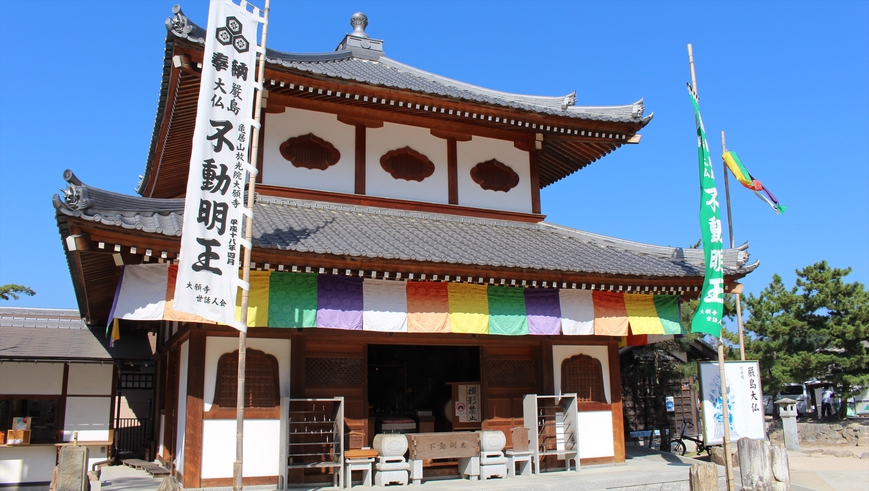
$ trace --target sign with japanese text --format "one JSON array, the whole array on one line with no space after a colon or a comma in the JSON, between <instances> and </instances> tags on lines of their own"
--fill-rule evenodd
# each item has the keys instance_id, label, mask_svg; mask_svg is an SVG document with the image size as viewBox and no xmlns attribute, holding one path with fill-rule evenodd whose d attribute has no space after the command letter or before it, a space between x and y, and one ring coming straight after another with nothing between
<instances>
[{"instance_id":1,"label":"sign with japanese text","mask_svg":"<svg viewBox=\"0 0 869 491\"><path fill-rule=\"evenodd\" d=\"M471 384L467 385L458 385L457 394L457 400L455 401L456 411L455 415L460 423L477 423L481 422L480 385L476 384Z\"/></svg>"},{"instance_id":2,"label":"sign with japanese text","mask_svg":"<svg viewBox=\"0 0 869 491\"><path fill-rule=\"evenodd\" d=\"M698 101L690 85L688 89L694 109L698 143L698 157L701 195L700 204L700 223L705 263L705 276L699 304L692 320L691 332L700 332L719 337L722 325L724 284L723 269L723 236L719 210L718 194L704 126L701 118Z\"/></svg>"},{"instance_id":3,"label":"sign with japanese text","mask_svg":"<svg viewBox=\"0 0 869 491\"><path fill-rule=\"evenodd\" d=\"M229 0L212 0L210 5L196 121L186 194L178 272L175 293L175 309L190 313L243 330L247 328L236 319L236 300L239 283L238 274L242 256L240 248L244 204L244 191L249 165L249 145L254 95L258 16Z\"/></svg>"},{"instance_id":4,"label":"sign with japanese text","mask_svg":"<svg viewBox=\"0 0 869 491\"><path fill-rule=\"evenodd\" d=\"M763 396L760 379L758 361L727 361L725 365L725 375L727 391L727 406L729 415L730 437L734 442L743 437L758 439L765 439ZM722 385L718 362L700 362L698 369L701 389L701 408L704 439L707 445L723 444L724 427Z\"/></svg>"}]
</instances>

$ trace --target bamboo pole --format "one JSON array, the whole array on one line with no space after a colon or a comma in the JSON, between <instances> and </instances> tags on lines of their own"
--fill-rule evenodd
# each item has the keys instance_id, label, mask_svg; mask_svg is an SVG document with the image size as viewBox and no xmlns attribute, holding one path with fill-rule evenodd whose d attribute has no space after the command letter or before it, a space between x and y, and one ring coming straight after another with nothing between
<instances>
[{"instance_id":1,"label":"bamboo pole","mask_svg":"<svg viewBox=\"0 0 869 491\"><path fill-rule=\"evenodd\" d=\"M740 352L740 357L742 361L746 360L745 356L744 333L741 310L741 300L742 286L739 285L730 292L735 295L737 314L737 321ZM726 201L730 247L731 249L735 248L735 239L733 233L733 228L729 187L729 175L726 163L722 158L723 173L724 177ZM725 136L725 132L721 130L722 155L727 152Z\"/></svg>"},{"instance_id":2,"label":"bamboo pole","mask_svg":"<svg viewBox=\"0 0 869 491\"><path fill-rule=\"evenodd\" d=\"M246 353L246 333L249 299L249 289L242 289L241 310L240 320L245 329L239 331L239 346L237 388L236 447L236 458L233 468L233 491L241 491L243 487L243 452L244 430L244 408ZM260 53L256 80L259 85L254 112L254 120L259 123L261 116L264 94L263 83L264 79L265 51L268 29L268 19L270 8L270 0L265 0L263 15L264 19L261 43L263 49ZM258 158L260 129L258 124L253 126L251 133L251 147L250 164L254 165ZM250 277L251 247L244 247L242 275L243 281L249 285ZM253 175L249 175L247 199L247 209L253 211L255 203L255 186L256 180ZM245 214L244 238L247 244L251 244L252 238L253 219L251 214Z\"/></svg>"},{"instance_id":3,"label":"bamboo pole","mask_svg":"<svg viewBox=\"0 0 869 491\"><path fill-rule=\"evenodd\" d=\"M730 433L728 401L725 368L725 362L723 341L723 337L719 338L718 351L719 374L721 383L721 389L724 435L723 439L724 447L724 462L726 473L726 483L728 491L734 491L734 482L731 455L731 448ZM692 45L688 43L688 51L689 63L692 81L692 87L699 104L699 97L697 90L696 74L695 70Z\"/></svg>"}]
</instances>

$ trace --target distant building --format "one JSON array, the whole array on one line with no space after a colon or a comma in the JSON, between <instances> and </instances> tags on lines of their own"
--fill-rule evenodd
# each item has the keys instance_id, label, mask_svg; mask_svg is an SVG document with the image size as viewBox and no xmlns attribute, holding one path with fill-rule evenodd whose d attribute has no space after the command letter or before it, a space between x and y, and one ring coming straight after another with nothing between
<instances>
[{"instance_id":1,"label":"distant building","mask_svg":"<svg viewBox=\"0 0 869 491\"><path fill-rule=\"evenodd\" d=\"M146 373L155 366L148 331L133 332L125 342L110 348L104 327L89 327L81 319L79 312L74 310L13 308L1 307L0 312L0 432L11 429L13 418L26 417L30 419L30 443L26 445L0 445L0 486L23 483L47 483L51 481L59 446L69 444L77 436L79 443L88 447L90 463L106 460L114 437L118 435L116 414L130 419L136 415L125 415L129 401L114 397L119 381L133 374ZM143 411L139 408L139 416L146 418Z\"/></svg>"}]
</instances>

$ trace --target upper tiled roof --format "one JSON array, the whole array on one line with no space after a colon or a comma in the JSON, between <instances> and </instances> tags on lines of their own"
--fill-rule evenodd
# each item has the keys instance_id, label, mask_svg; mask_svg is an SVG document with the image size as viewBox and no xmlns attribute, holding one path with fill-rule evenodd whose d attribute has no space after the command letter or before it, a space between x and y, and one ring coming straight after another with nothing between
<instances>
[{"instance_id":1,"label":"upper tiled roof","mask_svg":"<svg viewBox=\"0 0 869 491\"><path fill-rule=\"evenodd\" d=\"M149 360L153 357L147 331L125 331L122 339L116 342L114 347L110 347L104 331L104 327L89 328L82 320L78 311L65 309L35 309L2 307L0 311L0 359L35 360L78 360L101 361L124 360Z\"/></svg>"},{"instance_id":2,"label":"upper tiled roof","mask_svg":"<svg viewBox=\"0 0 869 491\"><path fill-rule=\"evenodd\" d=\"M531 223L332 203L258 195L255 203L253 243L260 248L329 255L501 268L513 268L581 274L641 277L700 277L704 275L702 250L656 246L598 235L545 222ZM86 186L72 184L66 202L56 195L54 202L59 214L78 216L85 220L169 236L180 236L184 204L183 199L153 200L102 192ZM747 265L748 254L745 247L725 250L725 272L730 275L743 275L754 269L758 264ZM86 206L68 198L84 194L90 196L92 203ZM113 211L99 200L105 196L119 211Z\"/></svg>"},{"instance_id":3,"label":"upper tiled roof","mask_svg":"<svg viewBox=\"0 0 869 491\"><path fill-rule=\"evenodd\" d=\"M266 48L266 62L291 69L338 79L349 80L372 85L401 89L462 100L507 107L540 113L590 120L646 124L653 116L643 117L644 108L642 100L623 106L575 106L575 92L559 96L535 96L498 91L458 81L409 66L384 56L377 56L375 60L357 56L350 50L337 50L333 52L296 54ZM179 8L174 19L166 21L169 33L204 46L205 30L182 15Z\"/></svg>"}]
</instances>

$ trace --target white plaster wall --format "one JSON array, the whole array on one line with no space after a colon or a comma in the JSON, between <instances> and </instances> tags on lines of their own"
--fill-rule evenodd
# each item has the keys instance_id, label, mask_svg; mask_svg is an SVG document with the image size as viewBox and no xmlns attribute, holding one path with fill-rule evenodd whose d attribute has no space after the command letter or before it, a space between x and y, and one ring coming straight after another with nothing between
<instances>
[{"instance_id":1,"label":"white plaster wall","mask_svg":"<svg viewBox=\"0 0 869 491\"><path fill-rule=\"evenodd\" d=\"M280 420L272 420L258 419L256 420L245 420L243 450L244 459L243 472L244 477L265 476L276 476L281 474L279 462L280 446ZM203 426L203 445L201 478L231 478L235 459L236 429L236 420L205 420Z\"/></svg>"},{"instance_id":2,"label":"white plaster wall","mask_svg":"<svg viewBox=\"0 0 869 491\"><path fill-rule=\"evenodd\" d=\"M66 403L63 436L63 441L73 441L74 432L78 432L78 439L88 441L107 441L109 436L109 425L111 417L111 396L105 397L68 397Z\"/></svg>"},{"instance_id":3,"label":"white plaster wall","mask_svg":"<svg viewBox=\"0 0 869 491\"><path fill-rule=\"evenodd\" d=\"M69 374L67 390L67 395L104 395L111 396L113 372L113 364L78 364L72 363L69 368Z\"/></svg>"},{"instance_id":4,"label":"white plaster wall","mask_svg":"<svg viewBox=\"0 0 869 491\"><path fill-rule=\"evenodd\" d=\"M353 193L355 184L355 127L339 122L335 114L288 108L284 113L267 113L264 132L263 155L263 184L346 193ZM310 134L309 133L328 141L340 152L339 162L324 170L300 168L295 167L280 154L280 147L288 138Z\"/></svg>"},{"instance_id":5,"label":"white plaster wall","mask_svg":"<svg viewBox=\"0 0 869 491\"><path fill-rule=\"evenodd\" d=\"M204 405L204 411L209 411L213 403L215 386L217 374L217 365L220 357L224 354L234 352L239 348L237 338L221 337L208 337L206 343L205 373L204 384L205 384L203 397ZM289 397L290 389L290 353L291 341L287 339L269 339L247 338L247 349L256 349L275 356L279 365L279 384L281 397Z\"/></svg>"},{"instance_id":6,"label":"white plaster wall","mask_svg":"<svg viewBox=\"0 0 869 491\"><path fill-rule=\"evenodd\" d=\"M601 365L604 384L605 397L608 403L612 402L610 390L610 378L608 356L608 348L606 345L600 346L581 346L557 345L553 347L553 366L555 393L561 395L561 365L564 360L574 355L583 354L590 356L600 361Z\"/></svg>"},{"instance_id":7,"label":"white plaster wall","mask_svg":"<svg viewBox=\"0 0 869 491\"><path fill-rule=\"evenodd\" d=\"M0 364L0 394L39 395L58 395L62 394L63 374L63 363L4 362Z\"/></svg>"},{"instance_id":8,"label":"white plaster wall","mask_svg":"<svg viewBox=\"0 0 869 491\"><path fill-rule=\"evenodd\" d=\"M428 129L384 122L383 128L366 129L366 195L436 203L448 203L447 141L433 136ZM435 166L434 174L420 182L395 179L380 166L380 158L389 151L406 147L407 146L426 156Z\"/></svg>"},{"instance_id":9,"label":"white plaster wall","mask_svg":"<svg viewBox=\"0 0 869 491\"><path fill-rule=\"evenodd\" d=\"M614 439L612 423L612 415L611 411L587 411L589 412L578 412L579 452L580 458L614 457Z\"/></svg>"},{"instance_id":10,"label":"white plaster wall","mask_svg":"<svg viewBox=\"0 0 869 491\"><path fill-rule=\"evenodd\" d=\"M107 446L88 446L89 451L88 456L88 470L93 469L94 464L102 461L107 460Z\"/></svg>"},{"instance_id":11,"label":"white plaster wall","mask_svg":"<svg viewBox=\"0 0 869 491\"><path fill-rule=\"evenodd\" d=\"M8 447L0 447L0 484L36 482L51 482L57 454L57 448L53 446L10 446Z\"/></svg>"},{"instance_id":12,"label":"white plaster wall","mask_svg":"<svg viewBox=\"0 0 869 491\"><path fill-rule=\"evenodd\" d=\"M530 166L528 153L515 148L512 142L476 136L469 142L457 142L457 166L459 205L473 207L531 213L531 205ZM519 175L519 182L517 186L507 192L488 190L482 189L470 176L471 169L478 164L494 158L506 165Z\"/></svg>"},{"instance_id":13,"label":"white plaster wall","mask_svg":"<svg viewBox=\"0 0 869 491\"><path fill-rule=\"evenodd\" d=\"M187 379L189 355L189 342L185 341L180 348L179 378L178 391L178 404L176 434L176 452L175 463L177 471L183 474L184 468L184 455L185 441L187 386Z\"/></svg>"}]
</instances>

